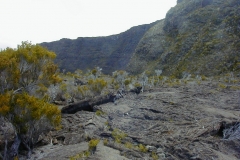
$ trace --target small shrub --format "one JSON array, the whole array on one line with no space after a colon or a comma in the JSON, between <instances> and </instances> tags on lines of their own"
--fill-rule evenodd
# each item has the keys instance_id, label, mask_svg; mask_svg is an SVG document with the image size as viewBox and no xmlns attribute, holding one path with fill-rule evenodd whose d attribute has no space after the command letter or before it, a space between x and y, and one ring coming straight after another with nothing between
<instances>
[{"instance_id":1,"label":"small shrub","mask_svg":"<svg viewBox=\"0 0 240 160\"><path fill-rule=\"evenodd\" d=\"M90 152L88 151L84 151L83 153L83 157L89 157L90 156Z\"/></svg>"},{"instance_id":2,"label":"small shrub","mask_svg":"<svg viewBox=\"0 0 240 160\"><path fill-rule=\"evenodd\" d=\"M85 157L89 157L90 156L90 152L89 151L85 151L83 152L82 152L76 155L69 158L71 160L77 160Z\"/></svg>"},{"instance_id":3,"label":"small shrub","mask_svg":"<svg viewBox=\"0 0 240 160\"><path fill-rule=\"evenodd\" d=\"M15 155L14 160L18 160L20 159L16 156Z\"/></svg>"},{"instance_id":4,"label":"small shrub","mask_svg":"<svg viewBox=\"0 0 240 160\"><path fill-rule=\"evenodd\" d=\"M133 144L129 142L127 142L123 145L127 148L132 149L133 148Z\"/></svg>"},{"instance_id":5,"label":"small shrub","mask_svg":"<svg viewBox=\"0 0 240 160\"><path fill-rule=\"evenodd\" d=\"M76 154L75 156L72 156L68 159L73 160L78 160L76 159L82 158L82 153L78 153L80 154Z\"/></svg>"},{"instance_id":6,"label":"small shrub","mask_svg":"<svg viewBox=\"0 0 240 160\"><path fill-rule=\"evenodd\" d=\"M78 93L80 93L80 94L83 98L87 97L88 93L89 92L90 92L89 88L85 85L81 86L78 86L77 91L78 89Z\"/></svg>"},{"instance_id":7,"label":"small shrub","mask_svg":"<svg viewBox=\"0 0 240 160\"><path fill-rule=\"evenodd\" d=\"M94 69L90 72L94 75L96 75L97 71L97 69Z\"/></svg>"},{"instance_id":8,"label":"small shrub","mask_svg":"<svg viewBox=\"0 0 240 160\"><path fill-rule=\"evenodd\" d=\"M95 148L98 144L100 140L98 139L93 139L91 140L90 140L88 145L89 147L89 149Z\"/></svg>"},{"instance_id":9,"label":"small shrub","mask_svg":"<svg viewBox=\"0 0 240 160\"><path fill-rule=\"evenodd\" d=\"M130 84L131 82L131 80L127 79L124 81L124 85L126 86Z\"/></svg>"},{"instance_id":10,"label":"small shrub","mask_svg":"<svg viewBox=\"0 0 240 160\"><path fill-rule=\"evenodd\" d=\"M185 85L186 84L189 82L186 80L183 81Z\"/></svg>"},{"instance_id":11,"label":"small shrub","mask_svg":"<svg viewBox=\"0 0 240 160\"><path fill-rule=\"evenodd\" d=\"M230 89L233 90L240 90L240 86L231 86Z\"/></svg>"},{"instance_id":12,"label":"small shrub","mask_svg":"<svg viewBox=\"0 0 240 160\"><path fill-rule=\"evenodd\" d=\"M108 120L107 122L106 120L105 125L107 125L108 127L109 124Z\"/></svg>"},{"instance_id":13,"label":"small shrub","mask_svg":"<svg viewBox=\"0 0 240 160\"><path fill-rule=\"evenodd\" d=\"M106 146L108 143L108 139L104 139L103 142L104 145Z\"/></svg>"},{"instance_id":14,"label":"small shrub","mask_svg":"<svg viewBox=\"0 0 240 160\"><path fill-rule=\"evenodd\" d=\"M107 83L104 79L98 78L97 79L93 80L95 79L90 79L88 82L89 87L91 90L93 92L97 94L100 94L105 87L107 86Z\"/></svg>"},{"instance_id":15,"label":"small shrub","mask_svg":"<svg viewBox=\"0 0 240 160\"><path fill-rule=\"evenodd\" d=\"M91 155L95 153L97 146L100 140L98 139L92 139L91 141L90 139L88 146L89 146L88 151L89 151Z\"/></svg>"},{"instance_id":16,"label":"small shrub","mask_svg":"<svg viewBox=\"0 0 240 160\"><path fill-rule=\"evenodd\" d=\"M66 83L62 83L60 86L60 90L62 90L64 92L68 91L67 90L67 84Z\"/></svg>"},{"instance_id":17,"label":"small shrub","mask_svg":"<svg viewBox=\"0 0 240 160\"><path fill-rule=\"evenodd\" d=\"M227 88L227 86L221 83L219 83L218 86L223 89Z\"/></svg>"},{"instance_id":18,"label":"small shrub","mask_svg":"<svg viewBox=\"0 0 240 160\"><path fill-rule=\"evenodd\" d=\"M74 156L70 157L70 160L76 160L86 157L88 157L96 151L96 148L98 144L100 141L99 139L91 139L88 144L88 150L85 151L78 154Z\"/></svg>"},{"instance_id":19,"label":"small shrub","mask_svg":"<svg viewBox=\"0 0 240 160\"><path fill-rule=\"evenodd\" d=\"M141 87L141 84L138 82L137 81L134 85L134 87Z\"/></svg>"},{"instance_id":20,"label":"small shrub","mask_svg":"<svg viewBox=\"0 0 240 160\"><path fill-rule=\"evenodd\" d=\"M128 75L129 74L125 71L122 70L118 71L113 72L113 76L117 83L122 86L125 84L126 86L125 81L126 83L126 79Z\"/></svg>"},{"instance_id":21,"label":"small shrub","mask_svg":"<svg viewBox=\"0 0 240 160\"><path fill-rule=\"evenodd\" d=\"M158 160L159 159L158 155L154 152L153 153L152 151L151 156L153 159L154 160Z\"/></svg>"},{"instance_id":22,"label":"small shrub","mask_svg":"<svg viewBox=\"0 0 240 160\"><path fill-rule=\"evenodd\" d=\"M105 114L103 111L99 110L97 110L96 113L97 116L100 116Z\"/></svg>"},{"instance_id":23,"label":"small shrub","mask_svg":"<svg viewBox=\"0 0 240 160\"><path fill-rule=\"evenodd\" d=\"M112 135L115 140L115 142L120 143L121 143L121 140L125 138L126 136L127 138L127 134L122 131L118 129L114 129L112 132Z\"/></svg>"},{"instance_id":24,"label":"small shrub","mask_svg":"<svg viewBox=\"0 0 240 160\"><path fill-rule=\"evenodd\" d=\"M138 150L145 153L146 151L147 153L147 149L144 145L140 144L139 143Z\"/></svg>"},{"instance_id":25,"label":"small shrub","mask_svg":"<svg viewBox=\"0 0 240 160\"><path fill-rule=\"evenodd\" d=\"M115 84L114 87L115 90L117 90L121 87L120 86L119 84Z\"/></svg>"},{"instance_id":26,"label":"small shrub","mask_svg":"<svg viewBox=\"0 0 240 160\"><path fill-rule=\"evenodd\" d=\"M70 157L69 160L75 160L75 157Z\"/></svg>"},{"instance_id":27,"label":"small shrub","mask_svg":"<svg viewBox=\"0 0 240 160\"><path fill-rule=\"evenodd\" d=\"M208 80L207 79L207 77L203 75L201 77L202 81Z\"/></svg>"}]
</instances>

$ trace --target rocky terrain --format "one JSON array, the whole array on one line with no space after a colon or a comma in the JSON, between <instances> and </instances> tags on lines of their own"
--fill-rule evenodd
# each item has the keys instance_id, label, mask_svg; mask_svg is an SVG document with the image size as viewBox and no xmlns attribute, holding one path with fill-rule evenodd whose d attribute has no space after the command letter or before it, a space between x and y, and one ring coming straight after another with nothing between
<instances>
[{"instance_id":1,"label":"rocky terrain","mask_svg":"<svg viewBox=\"0 0 240 160\"><path fill-rule=\"evenodd\" d=\"M224 87L219 86L219 82L202 81L200 84L194 81L190 81L185 84L173 86L168 86L164 85L158 88L153 88L139 94L129 92L125 94L123 98L119 99L114 103L111 102L94 107L95 112L83 111L79 111L73 114L62 114L62 130L50 132L44 139L48 144L34 149L34 153L32 159L60 160L67 159L88 149L87 139L96 138L101 139L94 154L84 159L101 160L106 160L149 159L153 159L153 154L159 159L177 160L178 159L198 159L207 160L211 159L226 160L235 160L240 159L240 143L239 139L229 140L223 139L223 131L239 122L240 118L240 94L239 90L234 89L235 87L229 84ZM114 133L116 131L125 135L118 143L114 138ZM135 147L141 144L147 147L146 152Z\"/></svg>"}]
</instances>

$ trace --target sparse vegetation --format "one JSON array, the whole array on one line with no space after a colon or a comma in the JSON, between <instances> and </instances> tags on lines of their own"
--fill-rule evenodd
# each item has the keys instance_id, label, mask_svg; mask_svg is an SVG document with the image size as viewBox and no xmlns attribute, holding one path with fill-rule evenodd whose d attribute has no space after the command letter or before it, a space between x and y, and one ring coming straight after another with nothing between
<instances>
[{"instance_id":1,"label":"sparse vegetation","mask_svg":"<svg viewBox=\"0 0 240 160\"><path fill-rule=\"evenodd\" d=\"M99 110L97 110L96 113L97 116L100 116L105 114L103 111Z\"/></svg>"},{"instance_id":2,"label":"sparse vegetation","mask_svg":"<svg viewBox=\"0 0 240 160\"><path fill-rule=\"evenodd\" d=\"M224 84L222 83L220 83L218 84L218 85L220 89L224 89L228 87Z\"/></svg>"},{"instance_id":3,"label":"sparse vegetation","mask_svg":"<svg viewBox=\"0 0 240 160\"><path fill-rule=\"evenodd\" d=\"M95 95L100 95L103 89L107 86L107 82L103 79L99 78L95 79L92 79L88 80L88 85L90 89L94 94Z\"/></svg>"},{"instance_id":4,"label":"sparse vegetation","mask_svg":"<svg viewBox=\"0 0 240 160\"><path fill-rule=\"evenodd\" d=\"M100 141L99 139L91 139L88 144L88 150L86 150L82 152L70 157L69 159L72 160L76 160L89 157L90 155L94 154L94 153L96 150L96 148L98 144Z\"/></svg>"},{"instance_id":5,"label":"sparse vegetation","mask_svg":"<svg viewBox=\"0 0 240 160\"><path fill-rule=\"evenodd\" d=\"M84 151L84 152L77 154L76 155L69 158L71 160L76 160L89 157L90 156L90 152L88 151Z\"/></svg>"},{"instance_id":6,"label":"sparse vegetation","mask_svg":"<svg viewBox=\"0 0 240 160\"><path fill-rule=\"evenodd\" d=\"M139 144L138 148L139 150L140 151L145 153L146 151L147 153L147 149L146 146L142 145L144 144Z\"/></svg>"},{"instance_id":7,"label":"sparse vegetation","mask_svg":"<svg viewBox=\"0 0 240 160\"><path fill-rule=\"evenodd\" d=\"M124 145L125 147L130 149L134 148L134 145L132 143L128 142L127 141Z\"/></svg>"},{"instance_id":8,"label":"sparse vegetation","mask_svg":"<svg viewBox=\"0 0 240 160\"><path fill-rule=\"evenodd\" d=\"M120 143L121 143L124 138L127 137L127 134L122 131L118 129L114 129L112 132L112 135L115 141L115 142Z\"/></svg>"},{"instance_id":9,"label":"sparse vegetation","mask_svg":"<svg viewBox=\"0 0 240 160\"><path fill-rule=\"evenodd\" d=\"M89 146L88 150L91 154L95 154L94 153L96 150L98 144L100 140L98 139L91 139L89 142L88 146Z\"/></svg>"},{"instance_id":10,"label":"sparse vegetation","mask_svg":"<svg viewBox=\"0 0 240 160\"><path fill-rule=\"evenodd\" d=\"M106 139L105 140L104 138L103 143L105 146L108 144L108 140Z\"/></svg>"},{"instance_id":11,"label":"sparse vegetation","mask_svg":"<svg viewBox=\"0 0 240 160\"><path fill-rule=\"evenodd\" d=\"M158 155L154 152L153 153L152 151L151 156L153 160L158 160L159 159Z\"/></svg>"}]
</instances>

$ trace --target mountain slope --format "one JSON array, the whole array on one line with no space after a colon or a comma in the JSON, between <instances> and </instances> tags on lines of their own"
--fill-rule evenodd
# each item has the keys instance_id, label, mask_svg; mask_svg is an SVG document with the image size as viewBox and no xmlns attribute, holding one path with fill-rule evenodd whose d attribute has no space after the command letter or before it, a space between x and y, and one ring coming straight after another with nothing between
<instances>
[{"instance_id":1,"label":"mountain slope","mask_svg":"<svg viewBox=\"0 0 240 160\"><path fill-rule=\"evenodd\" d=\"M209 75L217 75L225 72L234 71L239 71L240 53L240 0L231 0L227 1L221 0L181 0L176 7L170 9L166 16L165 20L159 22L147 32L139 43L135 51L127 68L127 70L133 73L140 73L146 70L162 69L164 75L173 75L181 78L183 72L188 72L196 75L198 74Z\"/></svg>"},{"instance_id":2,"label":"mountain slope","mask_svg":"<svg viewBox=\"0 0 240 160\"><path fill-rule=\"evenodd\" d=\"M65 69L69 71L75 71L76 69L80 69L84 70L93 68L97 66L101 67L105 73L110 73L116 70L125 69L138 43L147 30L157 22L153 22L155 23L133 27L125 32L115 35L104 37L80 37L74 40L66 39L62 39L58 41L48 43L47 42L39 44L47 48L52 51L56 52L57 56L56 61L60 66L61 69Z\"/></svg>"},{"instance_id":3,"label":"mountain slope","mask_svg":"<svg viewBox=\"0 0 240 160\"><path fill-rule=\"evenodd\" d=\"M65 68L70 71L74 71L78 68L84 70L98 66L102 68L104 73L110 73L115 70L126 70L133 74L139 74L146 70L154 73L154 70L159 69L163 70L163 75L172 75L180 78L186 72L196 75L202 75L211 76L233 72L240 73L240 0L178 0L178 4L169 10L165 19L155 22L151 24L134 27L127 31L120 34L106 37L80 38L75 40L65 39L58 41L40 44L57 53L57 57L56 62L59 63L61 69Z\"/></svg>"}]
</instances>

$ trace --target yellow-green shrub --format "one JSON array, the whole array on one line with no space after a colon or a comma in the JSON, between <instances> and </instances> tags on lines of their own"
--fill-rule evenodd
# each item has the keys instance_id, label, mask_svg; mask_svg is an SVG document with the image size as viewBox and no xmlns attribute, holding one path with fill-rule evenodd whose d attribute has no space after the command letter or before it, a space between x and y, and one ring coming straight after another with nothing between
<instances>
[{"instance_id":1,"label":"yellow-green shrub","mask_svg":"<svg viewBox=\"0 0 240 160\"><path fill-rule=\"evenodd\" d=\"M78 86L77 90L78 88L78 93L80 93L82 97L83 98L87 97L90 91L88 87L85 85L81 85L83 86Z\"/></svg>"},{"instance_id":2,"label":"yellow-green shrub","mask_svg":"<svg viewBox=\"0 0 240 160\"><path fill-rule=\"evenodd\" d=\"M85 157L89 157L90 155L90 153L87 149L87 151L82 152L78 154L76 154L76 155L69 158L71 160L77 160Z\"/></svg>"},{"instance_id":3,"label":"yellow-green shrub","mask_svg":"<svg viewBox=\"0 0 240 160\"><path fill-rule=\"evenodd\" d=\"M104 145L106 146L108 143L108 139L104 139L103 142Z\"/></svg>"},{"instance_id":4,"label":"yellow-green shrub","mask_svg":"<svg viewBox=\"0 0 240 160\"><path fill-rule=\"evenodd\" d=\"M145 153L146 151L147 153L147 149L144 145L140 144L139 143L138 150Z\"/></svg>"},{"instance_id":5,"label":"yellow-green shrub","mask_svg":"<svg viewBox=\"0 0 240 160\"><path fill-rule=\"evenodd\" d=\"M114 129L112 132L112 135L115 141L115 142L120 143L121 143L121 140L125 138L126 136L127 138L127 134L122 131L118 129Z\"/></svg>"},{"instance_id":6,"label":"yellow-green shrub","mask_svg":"<svg viewBox=\"0 0 240 160\"><path fill-rule=\"evenodd\" d=\"M221 83L219 83L218 86L222 89L223 89L227 88L227 86Z\"/></svg>"},{"instance_id":7,"label":"yellow-green shrub","mask_svg":"<svg viewBox=\"0 0 240 160\"><path fill-rule=\"evenodd\" d=\"M137 81L134 85L134 87L141 87L141 84L138 82Z\"/></svg>"},{"instance_id":8,"label":"yellow-green shrub","mask_svg":"<svg viewBox=\"0 0 240 160\"><path fill-rule=\"evenodd\" d=\"M97 94L100 94L103 89L107 86L107 82L103 79L99 78L95 79L92 79L88 80L88 85L91 91Z\"/></svg>"},{"instance_id":9,"label":"yellow-green shrub","mask_svg":"<svg viewBox=\"0 0 240 160\"><path fill-rule=\"evenodd\" d=\"M208 80L207 79L207 77L203 75L201 77L202 81Z\"/></svg>"},{"instance_id":10,"label":"yellow-green shrub","mask_svg":"<svg viewBox=\"0 0 240 160\"><path fill-rule=\"evenodd\" d=\"M125 87L126 86L130 84L131 82L131 80L130 79L126 79L124 82Z\"/></svg>"},{"instance_id":11,"label":"yellow-green shrub","mask_svg":"<svg viewBox=\"0 0 240 160\"><path fill-rule=\"evenodd\" d=\"M97 110L95 114L98 116L104 115L105 113L103 111L99 110Z\"/></svg>"},{"instance_id":12,"label":"yellow-green shrub","mask_svg":"<svg viewBox=\"0 0 240 160\"><path fill-rule=\"evenodd\" d=\"M88 145L89 147L89 149L94 148L97 146L100 141L99 139L93 139L91 140L90 140Z\"/></svg>"},{"instance_id":13,"label":"yellow-green shrub","mask_svg":"<svg viewBox=\"0 0 240 160\"><path fill-rule=\"evenodd\" d=\"M40 123L38 122L49 124L48 122L57 127L60 126L61 117L61 113L57 106L47 103L47 98L45 93L47 92L48 88L51 84L55 84L62 81L58 76L57 69L57 65L54 64L53 61L56 56L56 54L47 50L39 45L33 45L28 42L22 42L22 44L18 45L17 49L8 48L4 50L0 51L0 115L7 119L14 127L16 135L21 135L16 137L20 139L24 136L24 140L29 141L33 141L33 134L41 134L41 129L37 129L34 127ZM17 152L18 148L14 148L14 152ZM29 147L26 142L26 147Z\"/></svg>"},{"instance_id":14,"label":"yellow-green shrub","mask_svg":"<svg viewBox=\"0 0 240 160\"><path fill-rule=\"evenodd\" d=\"M240 90L240 86L231 86L230 89L233 90Z\"/></svg>"},{"instance_id":15,"label":"yellow-green shrub","mask_svg":"<svg viewBox=\"0 0 240 160\"><path fill-rule=\"evenodd\" d=\"M129 142L127 142L123 145L127 148L132 149L133 148L133 144Z\"/></svg>"},{"instance_id":16,"label":"yellow-green shrub","mask_svg":"<svg viewBox=\"0 0 240 160\"><path fill-rule=\"evenodd\" d=\"M60 125L61 117L61 113L57 106L48 103L43 100L38 99L33 96L31 96L26 93L12 95L9 93L5 93L7 94L0 94L0 115L7 117L12 117L9 120L13 125L19 134L26 134L29 130L33 129L31 124L35 121L35 123L41 119L45 118L46 119L53 125L57 127L61 126Z\"/></svg>"},{"instance_id":17,"label":"yellow-green shrub","mask_svg":"<svg viewBox=\"0 0 240 160\"><path fill-rule=\"evenodd\" d=\"M154 152L153 153L152 151L151 156L153 159L154 160L158 160L159 159L158 155Z\"/></svg>"}]
</instances>

